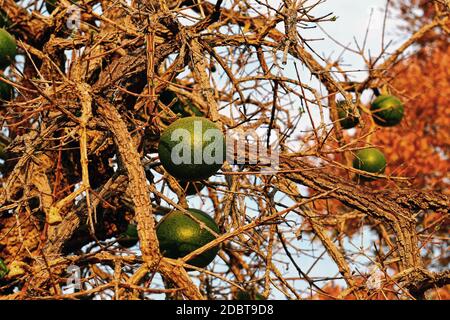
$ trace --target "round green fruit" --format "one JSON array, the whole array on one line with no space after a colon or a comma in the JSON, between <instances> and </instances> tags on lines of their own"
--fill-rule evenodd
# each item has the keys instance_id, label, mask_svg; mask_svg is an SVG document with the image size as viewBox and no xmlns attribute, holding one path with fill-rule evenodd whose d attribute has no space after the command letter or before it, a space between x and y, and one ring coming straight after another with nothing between
<instances>
[{"instance_id":1,"label":"round green fruit","mask_svg":"<svg viewBox=\"0 0 450 320\"><path fill-rule=\"evenodd\" d=\"M1 76L0 78L0 101L8 101L12 99L14 91L13 87L9 84L5 82L2 81Z\"/></svg>"},{"instance_id":2,"label":"round green fruit","mask_svg":"<svg viewBox=\"0 0 450 320\"><path fill-rule=\"evenodd\" d=\"M372 102L371 108L372 116L376 124L381 126L386 127L394 126L400 123L404 115L404 108L403 104L400 99L394 96L388 95L380 95Z\"/></svg>"},{"instance_id":3,"label":"round green fruit","mask_svg":"<svg viewBox=\"0 0 450 320\"><path fill-rule=\"evenodd\" d=\"M353 161L353 167L359 170L371 173L380 174L384 173L386 166L386 160L384 155L379 149L375 148L368 148L359 150L355 153L355 157ZM364 177L369 179L373 177L364 176Z\"/></svg>"},{"instance_id":4,"label":"round green fruit","mask_svg":"<svg viewBox=\"0 0 450 320\"><path fill-rule=\"evenodd\" d=\"M17 47L15 39L11 34L4 29L0 29L0 70L2 70L9 66L14 60L15 57L17 53Z\"/></svg>"},{"instance_id":5,"label":"round green fruit","mask_svg":"<svg viewBox=\"0 0 450 320\"><path fill-rule=\"evenodd\" d=\"M161 253L166 257L174 259L181 258L216 239L216 238L209 230L201 227L199 223L189 216L180 211L172 211L160 221L156 228L157 235ZM219 250L219 246L215 246L190 260L186 262L196 267L204 268L214 260ZM188 209L192 216L201 222L217 234L220 232L219 227L211 217L203 211L195 209Z\"/></svg>"},{"instance_id":6,"label":"round green fruit","mask_svg":"<svg viewBox=\"0 0 450 320\"><path fill-rule=\"evenodd\" d=\"M178 120L168 126L161 136L158 148L159 158L164 168L173 176L182 181L194 181L203 180L215 174L222 166L225 156L225 139L220 129L214 123L207 119L202 117L186 117Z\"/></svg>"},{"instance_id":7,"label":"round green fruit","mask_svg":"<svg viewBox=\"0 0 450 320\"><path fill-rule=\"evenodd\" d=\"M348 103L344 100L337 102L337 110L340 124L343 129L349 129L355 127L359 122L359 117L358 117L353 114L348 110L347 104Z\"/></svg>"},{"instance_id":8,"label":"round green fruit","mask_svg":"<svg viewBox=\"0 0 450 320\"><path fill-rule=\"evenodd\" d=\"M118 243L122 246L128 248L130 248L137 244L139 238L138 237L137 226L134 224L129 224L126 231L120 235L118 239Z\"/></svg>"}]
</instances>

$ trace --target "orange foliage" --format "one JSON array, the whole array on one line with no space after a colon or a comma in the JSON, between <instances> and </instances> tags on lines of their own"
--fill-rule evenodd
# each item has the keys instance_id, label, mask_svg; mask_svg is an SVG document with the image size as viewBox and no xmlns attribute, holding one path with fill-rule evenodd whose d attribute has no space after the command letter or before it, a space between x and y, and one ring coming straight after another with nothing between
<instances>
[{"instance_id":1,"label":"orange foliage","mask_svg":"<svg viewBox=\"0 0 450 320\"><path fill-rule=\"evenodd\" d=\"M432 290L430 290L427 294L427 299L432 300L450 300L450 285L447 285L447 286L440 288Z\"/></svg>"},{"instance_id":2,"label":"orange foliage","mask_svg":"<svg viewBox=\"0 0 450 320\"><path fill-rule=\"evenodd\" d=\"M372 142L376 145L384 146L383 150L389 162L390 171L395 175L414 177L413 185L418 188L431 189L449 194L450 142L450 47L438 47L433 49L424 48L415 56L404 61L395 67L391 72L392 80L391 84L393 92L397 95L402 97L405 102L405 117L400 125L392 128L383 128L373 138Z\"/></svg>"}]
</instances>

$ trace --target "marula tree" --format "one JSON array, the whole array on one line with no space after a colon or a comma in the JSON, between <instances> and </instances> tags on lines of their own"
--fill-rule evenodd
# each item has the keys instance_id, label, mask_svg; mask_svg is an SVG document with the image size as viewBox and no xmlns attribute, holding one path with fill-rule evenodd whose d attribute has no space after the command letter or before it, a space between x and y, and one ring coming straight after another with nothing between
<instances>
[{"instance_id":1,"label":"marula tree","mask_svg":"<svg viewBox=\"0 0 450 320\"><path fill-rule=\"evenodd\" d=\"M402 75L402 66L416 75L415 82L419 87L434 72L422 73L408 68L405 52L423 44L427 37L445 38L449 29L449 8L439 0L406 40L394 50L385 43L379 57L368 56L363 46L358 53L367 63L367 78L357 82L339 61L327 60L314 50L315 42L304 36L308 28L336 23L335 15L316 16L316 6L325 6L334 1L252 1L142 0L138 1L82 0L76 1L2 0L1 16L5 29L0 30L1 103L0 116L3 131L0 135L1 176L0 203L0 294L3 299L93 298L97 299L168 298L174 299L291 298L423 299L427 290L450 284L450 274L443 262L448 235L441 230L448 227L448 179L432 180L448 167L448 116L431 117L420 123L422 142L431 137L438 142L422 149L444 167L427 167L426 178L414 174L421 171L419 160L409 160L401 150L419 132L411 120L422 116L417 104L422 98ZM326 256L331 269L320 276L312 276L309 271ZM180 165L174 157L177 151L188 152L193 164ZM439 51L446 67L439 67L442 72L449 71L448 49ZM276 165L261 155L263 149L277 158ZM358 235L366 240L356 251L353 239ZM362 93L372 92L372 102L361 101ZM204 157L207 152L221 163L212 163ZM79 283L78 290L67 290L67 284ZM436 100L431 107L442 108L444 100ZM73 278L74 267L80 270L81 278ZM237 140L229 132L245 132ZM214 139L208 130L220 131Z\"/></svg>"}]
</instances>

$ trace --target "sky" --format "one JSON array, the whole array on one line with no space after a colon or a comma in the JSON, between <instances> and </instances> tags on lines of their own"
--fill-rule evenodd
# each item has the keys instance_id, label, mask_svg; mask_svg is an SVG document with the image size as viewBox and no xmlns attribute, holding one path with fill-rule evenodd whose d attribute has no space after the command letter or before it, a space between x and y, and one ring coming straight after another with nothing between
<instances>
[{"instance_id":1,"label":"sky","mask_svg":"<svg viewBox=\"0 0 450 320\"><path fill-rule=\"evenodd\" d=\"M365 53L367 54L370 50L371 56L377 56L381 51L384 18L386 5L387 0L328 0L322 4L316 7L313 11L317 17L332 12L337 17L337 21L321 23L320 26L334 39L341 44L348 45L353 49L357 49L355 43L355 39L361 45L366 35L366 31L368 26L370 27L368 33ZM330 57L337 58L342 52L342 47L328 37L323 40L312 42L314 49L325 57ZM396 21L392 19L388 19L386 23L386 34L385 43L392 40L392 48L396 47L401 39L398 32L393 31ZM363 60L357 55L347 51L342 57L344 62L349 65L349 69L354 70L364 68ZM310 31L306 30L303 34L307 37L309 32L311 34L310 38L318 38L323 37L323 33L318 29ZM364 77L365 73L358 73L354 75L360 80Z\"/></svg>"}]
</instances>

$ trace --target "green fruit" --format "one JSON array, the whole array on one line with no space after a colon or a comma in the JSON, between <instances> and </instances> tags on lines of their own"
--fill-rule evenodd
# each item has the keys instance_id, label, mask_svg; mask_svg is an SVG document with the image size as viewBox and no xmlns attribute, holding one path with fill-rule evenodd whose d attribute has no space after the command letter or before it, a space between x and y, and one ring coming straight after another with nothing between
<instances>
[{"instance_id":1,"label":"green fruit","mask_svg":"<svg viewBox=\"0 0 450 320\"><path fill-rule=\"evenodd\" d=\"M347 102L344 100L337 102L337 110L340 124L343 129L349 129L355 127L359 122L359 117L356 116L349 111L348 108L346 109Z\"/></svg>"},{"instance_id":2,"label":"green fruit","mask_svg":"<svg viewBox=\"0 0 450 320\"><path fill-rule=\"evenodd\" d=\"M168 126L161 136L158 148L159 158L164 168L173 176L184 181L194 181L206 179L217 172L222 166L225 156L225 139L221 131L214 123L207 119L202 117L186 117L178 120Z\"/></svg>"},{"instance_id":3,"label":"green fruit","mask_svg":"<svg viewBox=\"0 0 450 320\"><path fill-rule=\"evenodd\" d=\"M256 292L242 291L241 290L237 292L236 296L236 300L266 300L266 298L259 293Z\"/></svg>"},{"instance_id":4,"label":"green fruit","mask_svg":"<svg viewBox=\"0 0 450 320\"><path fill-rule=\"evenodd\" d=\"M2 70L9 66L14 60L17 53L17 48L15 38L8 32L4 29L0 29L0 70Z\"/></svg>"},{"instance_id":5,"label":"green fruit","mask_svg":"<svg viewBox=\"0 0 450 320\"><path fill-rule=\"evenodd\" d=\"M122 246L128 248L132 247L137 244L139 238L138 237L137 226L134 224L129 224L126 231L120 235L118 239L118 243Z\"/></svg>"},{"instance_id":6,"label":"green fruit","mask_svg":"<svg viewBox=\"0 0 450 320\"><path fill-rule=\"evenodd\" d=\"M375 148L368 148L359 150L355 153L355 157L353 161L353 167L359 170L371 173L380 174L384 173L386 166L386 160L384 155L379 149ZM373 177L364 176L364 178L371 179Z\"/></svg>"},{"instance_id":7,"label":"green fruit","mask_svg":"<svg viewBox=\"0 0 450 320\"><path fill-rule=\"evenodd\" d=\"M0 279L1 279L7 275L9 271L6 265L2 259L0 259Z\"/></svg>"},{"instance_id":8,"label":"green fruit","mask_svg":"<svg viewBox=\"0 0 450 320\"><path fill-rule=\"evenodd\" d=\"M387 127L394 126L400 123L404 115L404 107L401 101L397 97L389 95L379 95L373 102L371 106L372 115L375 123L381 126Z\"/></svg>"},{"instance_id":9,"label":"green fruit","mask_svg":"<svg viewBox=\"0 0 450 320\"><path fill-rule=\"evenodd\" d=\"M199 223L186 214L184 214L180 211L172 211L160 221L156 228L156 231L159 242L161 253L166 257L174 259L181 258L216 239L212 233L205 228L202 228ZM219 250L219 246L216 246L189 260L187 263L201 268L205 267L214 260ZM204 212L196 209L188 209L192 216L196 218L214 232L219 233L220 231L218 226L212 218Z\"/></svg>"},{"instance_id":10,"label":"green fruit","mask_svg":"<svg viewBox=\"0 0 450 320\"><path fill-rule=\"evenodd\" d=\"M0 101L8 101L12 99L14 91L13 87L9 84L5 82L2 81L1 76L0 78Z\"/></svg>"}]
</instances>

